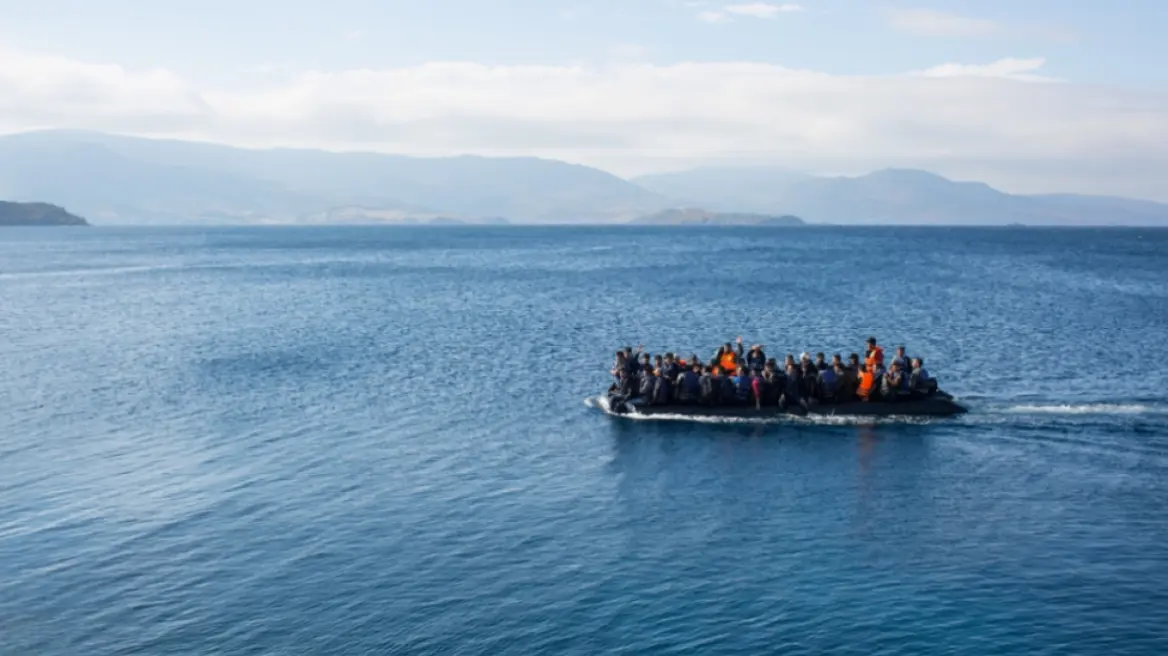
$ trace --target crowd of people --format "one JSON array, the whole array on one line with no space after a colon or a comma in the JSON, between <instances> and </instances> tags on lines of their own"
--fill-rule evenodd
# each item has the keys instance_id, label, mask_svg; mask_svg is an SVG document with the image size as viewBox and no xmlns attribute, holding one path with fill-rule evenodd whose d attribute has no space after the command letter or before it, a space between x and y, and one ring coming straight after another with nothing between
<instances>
[{"instance_id":1,"label":"crowd of people","mask_svg":"<svg viewBox=\"0 0 1168 656\"><path fill-rule=\"evenodd\" d=\"M817 353L814 358L803 352L798 360L789 353L782 365L766 355L761 344L745 350L740 336L734 345L727 343L719 347L712 358L703 362L696 354L685 360L672 353L652 356L641 348L627 347L617 352L612 374L615 379L609 393L618 401L638 398L651 405L694 404L711 405L778 406L784 409L817 403L894 402L927 397L937 391L936 383L925 370L921 357L906 357L904 346L898 346L886 367L884 350L873 336L868 339L863 358L857 353L850 354L846 361L837 352L829 362L823 353Z\"/></svg>"}]
</instances>

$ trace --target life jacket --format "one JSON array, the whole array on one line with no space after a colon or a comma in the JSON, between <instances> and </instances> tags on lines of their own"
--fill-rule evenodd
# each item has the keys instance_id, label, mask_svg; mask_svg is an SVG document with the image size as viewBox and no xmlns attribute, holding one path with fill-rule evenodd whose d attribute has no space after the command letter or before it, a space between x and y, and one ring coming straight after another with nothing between
<instances>
[{"instance_id":1,"label":"life jacket","mask_svg":"<svg viewBox=\"0 0 1168 656\"><path fill-rule=\"evenodd\" d=\"M883 365L884 361L884 355L882 347L878 346L874 346L867 356L866 363L870 369L876 364Z\"/></svg>"},{"instance_id":2,"label":"life jacket","mask_svg":"<svg viewBox=\"0 0 1168 656\"><path fill-rule=\"evenodd\" d=\"M861 372L859 380L859 386L856 393L859 396L863 398L867 398L871 392L875 382L875 378L874 373L870 370Z\"/></svg>"},{"instance_id":3,"label":"life jacket","mask_svg":"<svg viewBox=\"0 0 1168 656\"><path fill-rule=\"evenodd\" d=\"M725 371L735 371L738 364L737 357L735 353L731 351L727 352L724 352L720 358L720 366Z\"/></svg>"}]
</instances>

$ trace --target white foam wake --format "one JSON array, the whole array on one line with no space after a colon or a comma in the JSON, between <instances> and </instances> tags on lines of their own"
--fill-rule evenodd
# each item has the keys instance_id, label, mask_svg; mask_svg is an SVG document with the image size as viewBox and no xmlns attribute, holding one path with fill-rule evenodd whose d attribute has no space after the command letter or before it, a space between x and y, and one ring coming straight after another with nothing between
<instances>
[{"instance_id":1,"label":"white foam wake","mask_svg":"<svg viewBox=\"0 0 1168 656\"><path fill-rule=\"evenodd\" d=\"M1168 413L1168 408L1139 404L1089 403L1085 404L1029 404L1010 406L1005 412L1024 414L1062 414L1075 415L1098 414L1161 414Z\"/></svg>"}]
</instances>

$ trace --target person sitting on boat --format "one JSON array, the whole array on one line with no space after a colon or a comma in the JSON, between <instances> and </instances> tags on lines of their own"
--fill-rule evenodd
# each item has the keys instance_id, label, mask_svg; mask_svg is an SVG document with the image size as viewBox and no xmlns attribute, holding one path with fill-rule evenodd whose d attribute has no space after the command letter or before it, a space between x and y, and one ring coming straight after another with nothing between
<instances>
[{"instance_id":1,"label":"person sitting on boat","mask_svg":"<svg viewBox=\"0 0 1168 656\"><path fill-rule=\"evenodd\" d=\"M675 361L673 353L667 352L664 357L661 366L660 365L661 375L673 382L681 372L681 368L677 362Z\"/></svg>"},{"instance_id":2,"label":"person sitting on boat","mask_svg":"<svg viewBox=\"0 0 1168 656\"><path fill-rule=\"evenodd\" d=\"M831 403L835 402L839 380L836 374L835 369L829 366L825 366L818 374L817 388L820 401L826 403Z\"/></svg>"},{"instance_id":3,"label":"person sitting on boat","mask_svg":"<svg viewBox=\"0 0 1168 656\"><path fill-rule=\"evenodd\" d=\"M773 359L764 369L762 375L757 379L758 387L758 401L761 406L776 406L782 391L782 381L779 377L773 365Z\"/></svg>"},{"instance_id":4,"label":"person sitting on boat","mask_svg":"<svg viewBox=\"0 0 1168 656\"><path fill-rule=\"evenodd\" d=\"M848 403L855 399L858 382L857 376L841 362L832 365L837 381L834 402L839 403Z\"/></svg>"},{"instance_id":5,"label":"person sitting on boat","mask_svg":"<svg viewBox=\"0 0 1168 656\"><path fill-rule=\"evenodd\" d=\"M818 370L810 360L804 360L800 369L801 383L801 398L806 401L813 400L817 401L819 397L818 390Z\"/></svg>"},{"instance_id":6,"label":"person sitting on boat","mask_svg":"<svg viewBox=\"0 0 1168 656\"><path fill-rule=\"evenodd\" d=\"M677 395L678 401L684 404L695 404L701 400L702 396L701 371L703 366L699 363L695 363L679 375L677 382Z\"/></svg>"},{"instance_id":7,"label":"person sitting on boat","mask_svg":"<svg viewBox=\"0 0 1168 656\"><path fill-rule=\"evenodd\" d=\"M752 345L745 357L746 365L751 372L757 375L761 373L767 363L767 358L762 345Z\"/></svg>"},{"instance_id":8,"label":"person sitting on boat","mask_svg":"<svg viewBox=\"0 0 1168 656\"><path fill-rule=\"evenodd\" d=\"M714 367L706 366L702 370L702 374L700 379L701 389L701 402L705 405L718 405L720 400L720 381L717 380Z\"/></svg>"},{"instance_id":9,"label":"person sitting on boat","mask_svg":"<svg viewBox=\"0 0 1168 656\"><path fill-rule=\"evenodd\" d=\"M656 380L652 399L653 405L667 405L673 400L672 391L672 383L659 369L655 373Z\"/></svg>"},{"instance_id":10,"label":"person sitting on boat","mask_svg":"<svg viewBox=\"0 0 1168 656\"><path fill-rule=\"evenodd\" d=\"M636 375L632 374L626 369L622 369L618 372L616 381L610 390L612 401L614 406L623 403L637 394L637 384L638 380Z\"/></svg>"},{"instance_id":11,"label":"person sitting on boat","mask_svg":"<svg viewBox=\"0 0 1168 656\"><path fill-rule=\"evenodd\" d=\"M651 357L649 353L641 353L640 357L640 361L637 370L638 374L642 373L646 370L652 368Z\"/></svg>"},{"instance_id":12,"label":"person sitting on boat","mask_svg":"<svg viewBox=\"0 0 1168 656\"><path fill-rule=\"evenodd\" d=\"M893 402L900 399L903 392L907 391L905 385L906 381L898 363L893 361L887 371L881 378L881 399L886 402Z\"/></svg>"},{"instance_id":13,"label":"person sitting on boat","mask_svg":"<svg viewBox=\"0 0 1168 656\"><path fill-rule=\"evenodd\" d=\"M874 390L876 379L874 371L866 364L860 366L859 383L856 392L857 397L862 401L866 402L870 401Z\"/></svg>"},{"instance_id":14,"label":"person sitting on boat","mask_svg":"<svg viewBox=\"0 0 1168 656\"><path fill-rule=\"evenodd\" d=\"M936 392L937 387L937 383L929 374L923 365L923 358L912 358L912 369L909 379L909 388L915 396L929 396Z\"/></svg>"},{"instance_id":15,"label":"person sitting on boat","mask_svg":"<svg viewBox=\"0 0 1168 656\"><path fill-rule=\"evenodd\" d=\"M793 362L787 365L782 399L780 401L781 407L785 410L789 408L798 407L806 409L802 394L803 384L800 369Z\"/></svg>"},{"instance_id":16,"label":"person sitting on boat","mask_svg":"<svg viewBox=\"0 0 1168 656\"><path fill-rule=\"evenodd\" d=\"M814 365L817 371L821 372L828 368L829 366L825 358L825 354L822 352L820 352L815 355Z\"/></svg>"},{"instance_id":17,"label":"person sitting on boat","mask_svg":"<svg viewBox=\"0 0 1168 656\"><path fill-rule=\"evenodd\" d=\"M733 383L735 392L734 396L736 404L743 405L749 404L753 401L754 389L753 377L745 365L740 365L733 379Z\"/></svg>"},{"instance_id":18,"label":"person sitting on boat","mask_svg":"<svg viewBox=\"0 0 1168 656\"><path fill-rule=\"evenodd\" d=\"M898 364L902 373L910 371L911 362L905 353L905 347L902 345L898 345L894 356L891 361Z\"/></svg>"},{"instance_id":19,"label":"person sitting on boat","mask_svg":"<svg viewBox=\"0 0 1168 656\"><path fill-rule=\"evenodd\" d=\"M737 368L728 370L723 368L719 377L719 382L721 386L720 396L721 402L725 405L732 405L737 395L737 391L735 383L735 376Z\"/></svg>"}]
</instances>

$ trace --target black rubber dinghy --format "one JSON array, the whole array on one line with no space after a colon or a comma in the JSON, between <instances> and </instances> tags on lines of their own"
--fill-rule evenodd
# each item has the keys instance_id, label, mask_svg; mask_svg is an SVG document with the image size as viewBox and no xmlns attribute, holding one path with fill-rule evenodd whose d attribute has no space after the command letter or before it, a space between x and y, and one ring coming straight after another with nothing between
<instances>
[{"instance_id":1,"label":"black rubber dinghy","mask_svg":"<svg viewBox=\"0 0 1168 656\"><path fill-rule=\"evenodd\" d=\"M954 401L950 395L939 391L929 397L891 402L856 402L837 404L829 403L811 404L806 408L799 406L791 406L786 409L775 406L765 406L761 408L743 405L718 405L682 404L648 405L639 399L621 400L609 397L609 411L618 415L635 414L641 416L665 415L703 417L766 418L787 414L801 416L805 415L828 416L920 416L943 417L965 414L968 410Z\"/></svg>"}]
</instances>

